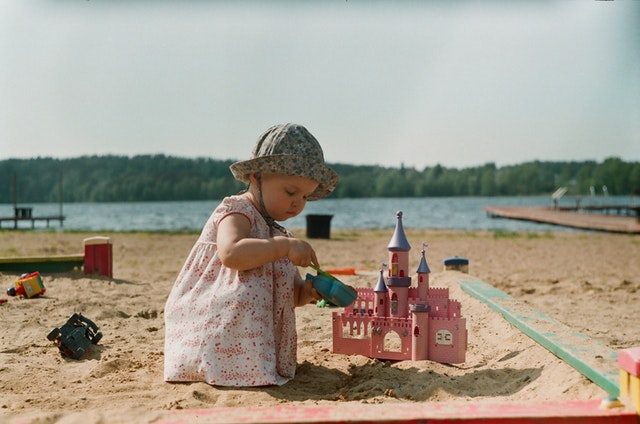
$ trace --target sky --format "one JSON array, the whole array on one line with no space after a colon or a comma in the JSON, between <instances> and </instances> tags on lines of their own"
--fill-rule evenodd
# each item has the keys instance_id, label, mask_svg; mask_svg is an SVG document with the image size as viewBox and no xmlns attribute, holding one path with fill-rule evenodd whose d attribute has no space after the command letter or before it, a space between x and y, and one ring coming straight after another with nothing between
<instances>
[{"instance_id":1,"label":"sky","mask_svg":"<svg viewBox=\"0 0 640 424\"><path fill-rule=\"evenodd\" d=\"M0 160L11 158L154 154L221 159L248 159L258 135L274 123L293 122L306 126L321 143L327 162L423 168L437 164L460 168L492 162L501 166L536 160L597 160L615 156L631 162L640 160L640 1L425 2L315 1L250 2L142 0L1 0L0 5Z\"/></svg>"}]
</instances>

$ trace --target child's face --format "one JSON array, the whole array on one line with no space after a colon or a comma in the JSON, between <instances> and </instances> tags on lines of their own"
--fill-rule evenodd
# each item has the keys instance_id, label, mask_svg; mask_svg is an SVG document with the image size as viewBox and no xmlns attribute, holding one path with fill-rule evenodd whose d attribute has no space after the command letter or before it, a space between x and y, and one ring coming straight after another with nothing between
<instances>
[{"instance_id":1,"label":"child's face","mask_svg":"<svg viewBox=\"0 0 640 424\"><path fill-rule=\"evenodd\" d=\"M314 192L318 186L318 182L304 177L264 173L262 176L261 186L263 201L268 214L276 221L282 221L291 218L300 214L306 205L307 197ZM253 175L250 179L254 180Z\"/></svg>"}]
</instances>

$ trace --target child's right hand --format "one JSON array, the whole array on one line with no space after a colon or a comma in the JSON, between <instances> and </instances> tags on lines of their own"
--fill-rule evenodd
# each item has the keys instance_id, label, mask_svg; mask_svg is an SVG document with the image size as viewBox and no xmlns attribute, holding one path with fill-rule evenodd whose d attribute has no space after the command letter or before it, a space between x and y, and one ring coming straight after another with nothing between
<instances>
[{"instance_id":1,"label":"child's right hand","mask_svg":"<svg viewBox=\"0 0 640 424\"><path fill-rule=\"evenodd\" d=\"M319 265L315 251L308 242L293 238L289 238L289 247L287 256L295 266L307 267L311 265L318 267Z\"/></svg>"},{"instance_id":2,"label":"child's right hand","mask_svg":"<svg viewBox=\"0 0 640 424\"><path fill-rule=\"evenodd\" d=\"M313 287L312 281L294 281L294 298L295 306L303 306L309 303L317 301L323 298L320 295Z\"/></svg>"}]
</instances>

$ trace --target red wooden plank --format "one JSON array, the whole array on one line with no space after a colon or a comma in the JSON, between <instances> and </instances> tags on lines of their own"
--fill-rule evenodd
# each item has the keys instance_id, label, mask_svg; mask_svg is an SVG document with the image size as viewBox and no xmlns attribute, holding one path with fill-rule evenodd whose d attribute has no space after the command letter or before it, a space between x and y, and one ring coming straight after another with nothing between
<instances>
[{"instance_id":1,"label":"red wooden plank","mask_svg":"<svg viewBox=\"0 0 640 424\"><path fill-rule=\"evenodd\" d=\"M525 423L547 424L562 423L579 423L594 424L599 423L636 424L640 422L636 413L628 409L604 409L600 407L600 401L596 399L583 401L549 401L525 403L507 402L476 402L472 403L448 402L365 404L353 403L309 406L297 404L236 408L229 407L170 411L155 423L174 424L195 422L204 423L353 423L443 423L485 424L494 423L506 424Z\"/></svg>"}]
</instances>

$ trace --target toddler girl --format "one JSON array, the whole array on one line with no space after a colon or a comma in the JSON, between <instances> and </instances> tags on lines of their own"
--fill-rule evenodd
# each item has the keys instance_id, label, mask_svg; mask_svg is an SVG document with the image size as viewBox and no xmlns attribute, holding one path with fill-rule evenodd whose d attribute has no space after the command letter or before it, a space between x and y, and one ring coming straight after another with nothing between
<instances>
[{"instance_id":1,"label":"toddler girl","mask_svg":"<svg viewBox=\"0 0 640 424\"><path fill-rule=\"evenodd\" d=\"M235 178L250 185L245 193L225 198L209 218L175 282L165 306L165 331L164 380L173 382L204 381L212 385L238 386L283 385L295 375L297 341L294 308L318 298L310 283L302 279L296 266L319 265L315 252L307 242L295 238L277 223L300 214L308 200L320 199L333 191L338 180L338 175L324 163L323 152L318 142L302 125L284 124L272 127L259 137L251 159L232 164L230 168Z\"/></svg>"}]
</instances>

